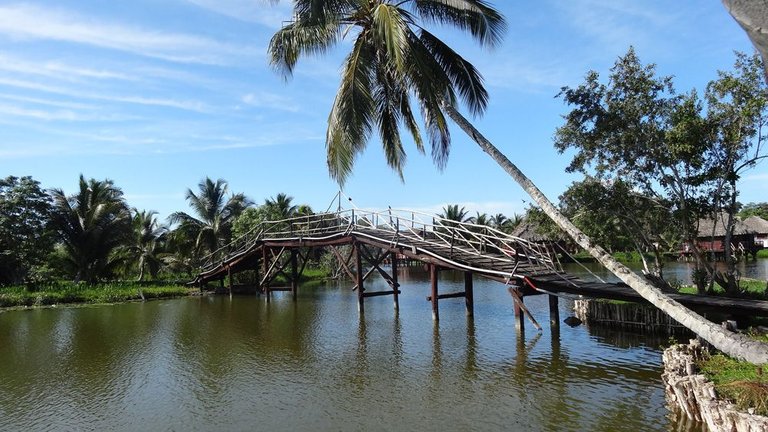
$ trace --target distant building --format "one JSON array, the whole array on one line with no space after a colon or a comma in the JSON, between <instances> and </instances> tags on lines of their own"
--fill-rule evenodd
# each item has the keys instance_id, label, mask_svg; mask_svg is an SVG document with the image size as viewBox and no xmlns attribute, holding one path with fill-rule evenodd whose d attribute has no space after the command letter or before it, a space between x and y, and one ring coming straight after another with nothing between
<instances>
[{"instance_id":1,"label":"distant building","mask_svg":"<svg viewBox=\"0 0 768 432\"><path fill-rule=\"evenodd\" d=\"M742 220L735 216L734 223L734 228L731 240L732 250L736 256L755 255L759 249L768 248L768 221L755 216ZM725 251L725 242L727 214L721 211L715 218L699 219L698 234L696 241L699 250L707 254L713 255L718 259L722 259ZM683 255L688 256L692 253L688 245L684 244L681 251Z\"/></svg>"}]
</instances>

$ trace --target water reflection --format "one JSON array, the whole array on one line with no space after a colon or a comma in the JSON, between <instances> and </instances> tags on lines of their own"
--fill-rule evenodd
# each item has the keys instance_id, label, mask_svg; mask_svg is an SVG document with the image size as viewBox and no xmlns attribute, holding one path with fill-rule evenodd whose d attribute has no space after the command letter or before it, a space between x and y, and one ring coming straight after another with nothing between
<instances>
[{"instance_id":1,"label":"water reflection","mask_svg":"<svg viewBox=\"0 0 768 432\"><path fill-rule=\"evenodd\" d=\"M91 308L38 310L0 313L0 430L414 430L677 430L678 422L667 413L660 380L659 341L648 337L585 328L549 327L517 337L509 297L501 284L475 279L475 317L466 317L462 299L441 301L441 322L432 322L430 304L424 300L429 290L425 273L403 268L399 312L387 297L368 299L364 316L357 314L356 296L345 283L301 291L297 302L278 292L269 304L259 297L210 297ZM542 322L548 321L548 300L543 296L525 300L533 314ZM444 272L440 290L460 290L464 278ZM386 282L373 278L370 289ZM567 302L561 302L562 316L567 316Z\"/></svg>"}]
</instances>

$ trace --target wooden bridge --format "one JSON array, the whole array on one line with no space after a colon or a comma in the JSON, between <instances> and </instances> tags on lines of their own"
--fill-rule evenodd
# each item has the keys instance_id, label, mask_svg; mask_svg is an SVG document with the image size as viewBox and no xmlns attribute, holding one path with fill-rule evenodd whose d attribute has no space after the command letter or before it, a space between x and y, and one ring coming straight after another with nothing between
<instances>
[{"instance_id":1,"label":"wooden bridge","mask_svg":"<svg viewBox=\"0 0 768 432\"><path fill-rule=\"evenodd\" d=\"M391 295L396 309L400 292L397 273L399 262L404 259L421 261L430 268L431 295L426 299L431 302L434 319L439 319L439 299L464 298L468 315L473 313L473 279L475 275L495 280L507 285L512 296L518 329L522 327L526 315L536 327L541 328L525 306L524 296L549 294L550 322L558 324L558 296L576 296L645 302L636 292L624 284L586 281L564 272L554 245L529 242L488 226L450 220L409 210L390 209L384 211L342 210L261 223L248 233L208 256L195 282L201 286L211 281L219 281L222 288L227 277L232 290L232 275L247 270L254 272L258 290L270 301L272 291L290 291L296 299L299 278L314 248L324 247L336 256L342 270L355 282L359 310L363 313L365 298ZM768 302L707 296L672 294L673 298L690 308L724 310L731 312L768 316ZM440 293L437 274L442 268L464 272L464 292ZM390 289L383 291L366 291L364 282L372 273L378 273L387 281ZM278 287L272 285L279 274L288 281L288 286Z\"/></svg>"}]
</instances>

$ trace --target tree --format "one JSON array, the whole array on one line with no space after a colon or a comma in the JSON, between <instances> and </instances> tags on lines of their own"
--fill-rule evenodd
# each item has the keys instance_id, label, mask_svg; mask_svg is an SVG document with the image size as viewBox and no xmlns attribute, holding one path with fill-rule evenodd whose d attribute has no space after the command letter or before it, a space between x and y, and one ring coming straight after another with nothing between
<instances>
[{"instance_id":1,"label":"tree","mask_svg":"<svg viewBox=\"0 0 768 432\"><path fill-rule=\"evenodd\" d=\"M762 129L768 120L768 87L763 77L763 65L758 53L751 56L736 52L734 72L718 71L718 80L708 83L706 97L708 110L707 119L710 123L715 136L711 160L711 170L716 179L713 207L717 210L724 209L726 216L725 226L724 253L728 268L725 286L726 292L733 294L739 292L735 268L736 260L731 241L736 223L735 217L738 210L738 196L737 183L744 171L752 168L760 161L768 156L763 145Z\"/></svg>"},{"instance_id":2,"label":"tree","mask_svg":"<svg viewBox=\"0 0 768 432\"><path fill-rule=\"evenodd\" d=\"M269 216L269 220L276 221L292 218L298 215L299 206L293 204L293 198L284 193L278 193L277 196L266 199L264 205L266 211Z\"/></svg>"},{"instance_id":3,"label":"tree","mask_svg":"<svg viewBox=\"0 0 768 432\"><path fill-rule=\"evenodd\" d=\"M232 194L227 197L228 186L225 180L221 179L214 181L207 177L198 184L199 194L194 193L191 189L187 189L186 198L196 217L183 212L175 212L168 217L171 224L179 223L179 234L183 233L194 239L194 249L197 255L206 252L211 253L230 241L233 221L252 203L242 193Z\"/></svg>"},{"instance_id":4,"label":"tree","mask_svg":"<svg viewBox=\"0 0 768 432\"><path fill-rule=\"evenodd\" d=\"M762 202L758 203L749 203L743 206L740 210L738 215L741 219L745 219L752 216L757 216L763 219L768 220L768 202Z\"/></svg>"},{"instance_id":5,"label":"tree","mask_svg":"<svg viewBox=\"0 0 768 432\"><path fill-rule=\"evenodd\" d=\"M155 279L162 265L161 255L164 251L164 241L169 229L165 226L160 224L156 218L157 212L153 211L139 211L134 208L133 210L131 243L127 247L133 262L136 266L138 273L137 279L142 282L147 271Z\"/></svg>"},{"instance_id":6,"label":"tree","mask_svg":"<svg viewBox=\"0 0 768 432\"><path fill-rule=\"evenodd\" d=\"M471 218L468 215L468 211L462 206L460 208L458 204L452 205L447 205L443 207L443 212L437 216L441 218L449 221L462 222L469 222Z\"/></svg>"},{"instance_id":7,"label":"tree","mask_svg":"<svg viewBox=\"0 0 768 432\"><path fill-rule=\"evenodd\" d=\"M601 263L649 301L726 353L758 363L768 362L768 346L723 329L677 303L612 258L604 249L596 245L557 210L536 186L465 118L456 109L457 93L473 114L483 114L488 96L477 69L425 28L429 23L448 24L467 31L482 45L492 46L500 42L506 23L499 13L482 0L447 1L443 0L367 1L338 0L334 1L296 0L294 4L294 21L281 28L272 38L269 49L272 64L289 76L301 55L323 52L341 40L343 35L352 34L354 38L342 72L342 80L330 113L326 138L327 160L331 176L342 184L352 169L356 157L366 147L376 126L388 163L402 178L405 150L400 139L399 126L403 124L413 137L417 150L424 152L424 145L410 106L411 96L418 102L431 146L433 160L439 168L444 167L451 143L446 114L507 172L555 222Z\"/></svg>"},{"instance_id":8,"label":"tree","mask_svg":"<svg viewBox=\"0 0 768 432\"><path fill-rule=\"evenodd\" d=\"M65 265L76 282L84 281L91 283L103 278L111 277L124 260L115 252L126 240L130 231L130 213L124 200L122 191L109 179L98 181L94 179L87 180L80 174L78 193L68 196L60 189L53 189L51 193L54 205L53 222L58 232L65 254Z\"/></svg>"},{"instance_id":9,"label":"tree","mask_svg":"<svg viewBox=\"0 0 768 432\"><path fill-rule=\"evenodd\" d=\"M52 250L54 238L50 226L52 208L51 197L40 187L40 183L28 176L20 177L9 176L0 180L0 284L17 284L29 282L35 269L43 265L46 257Z\"/></svg>"}]
</instances>

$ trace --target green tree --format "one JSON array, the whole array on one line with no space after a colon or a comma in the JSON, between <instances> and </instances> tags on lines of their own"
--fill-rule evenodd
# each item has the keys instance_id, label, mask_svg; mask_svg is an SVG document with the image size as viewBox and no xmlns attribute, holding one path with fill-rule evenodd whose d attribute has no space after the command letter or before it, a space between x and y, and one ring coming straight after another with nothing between
<instances>
[{"instance_id":1,"label":"green tree","mask_svg":"<svg viewBox=\"0 0 768 432\"><path fill-rule=\"evenodd\" d=\"M275 221L292 218L298 215L299 206L293 204L293 198L284 193L278 193L276 196L266 199L264 204L265 210L269 216L270 220Z\"/></svg>"},{"instance_id":2,"label":"green tree","mask_svg":"<svg viewBox=\"0 0 768 432\"><path fill-rule=\"evenodd\" d=\"M469 222L471 218L468 216L468 212L463 206L461 207L457 204L450 205L450 204L443 207L442 212L438 216L443 219L450 221L461 222Z\"/></svg>"},{"instance_id":3,"label":"green tree","mask_svg":"<svg viewBox=\"0 0 768 432\"><path fill-rule=\"evenodd\" d=\"M52 251L54 238L50 226L52 208L51 197L40 187L40 183L28 176L20 177L9 176L0 180L0 284L17 284L30 282L35 269L44 265L46 256Z\"/></svg>"},{"instance_id":4,"label":"green tree","mask_svg":"<svg viewBox=\"0 0 768 432\"><path fill-rule=\"evenodd\" d=\"M158 212L133 209L132 228L131 242L128 246L128 250L132 261L136 267L138 274L137 279L142 282L147 272L155 279L162 265L162 255L164 252L164 243L169 229L165 225L160 224L156 216Z\"/></svg>"},{"instance_id":5,"label":"green tree","mask_svg":"<svg viewBox=\"0 0 768 432\"><path fill-rule=\"evenodd\" d=\"M63 246L65 270L78 282L83 281L92 283L100 279L111 277L123 262L123 257L115 253L120 246L124 245L130 232L130 212L124 200L122 191L110 180L98 181L94 179L87 180L81 175L79 179L79 188L76 194L68 196L60 189L53 189L51 193L54 205L53 222Z\"/></svg>"},{"instance_id":6,"label":"green tree","mask_svg":"<svg viewBox=\"0 0 768 432\"><path fill-rule=\"evenodd\" d=\"M504 18L483 0L408 0L396 2L387 0L337 1L295 0L294 5L294 20L280 29L272 38L269 49L272 64L289 76L301 55L324 52L348 34L354 35L350 52L343 67L341 84L329 116L326 140L328 166L331 176L342 184L351 172L356 156L363 151L376 127L388 164L401 176L406 154L398 133L401 123L410 132L419 151L425 149L410 104L411 97L420 105L427 136L430 141L433 160L439 168L444 166L449 153L450 136L445 115L449 116L527 192L543 211L606 267L653 304L727 353L761 363L768 362L768 344L761 344L722 329L674 301L612 258L604 249L596 245L566 218L521 171L456 110L457 93L473 114L482 114L487 104L487 94L476 68L427 30L427 24L447 24L469 32L480 44L491 46L499 43L506 24Z\"/></svg>"},{"instance_id":7,"label":"green tree","mask_svg":"<svg viewBox=\"0 0 768 432\"><path fill-rule=\"evenodd\" d=\"M707 119L710 123L715 137L710 165L717 182L713 196L715 210L723 209L726 215L725 228L724 253L728 267L725 277L725 288L728 293L737 294L739 290L735 269L736 256L732 248L732 239L736 223L736 215L738 211L738 195L737 182L745 171L751 169L761 160L767 157L761 132L768 119L768 87L763 77L763 63L758 53L748 56L742 53L737 53L733 72L720 70L718 79L709 83L706 90L707 109Z\"/></svg>"},{"instance_id":8,"label":"green tree","mask_svg":"<svg viewBox=\"0 0 768 432\"><path fill-rule=\"evenodd\" d=\"M214 181L207 177L198 184L199 193L195 194L191 189L187 189L186 198L195 215L193 216L184 212L175 212L169 216L170 224L180 224L177 235L185 235L194 240L194 249L197 255L207 252L211 253L230 241L233 221L252 203L241 193L228 195L228 186L225 180L221 179Z\"/></svg>"},{"instance_id":9,"label":"green tree","mask_svg":"<svg viewBox=\"0 0 768 432\"><path fill-rule=\"evenodd\" d=\"M752 216L757 216L763 219L768 220L768 202L753 203L751 202L741 207L738 215L741 219L745 219Z\"/></svg>"}]
</instances>

